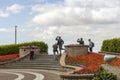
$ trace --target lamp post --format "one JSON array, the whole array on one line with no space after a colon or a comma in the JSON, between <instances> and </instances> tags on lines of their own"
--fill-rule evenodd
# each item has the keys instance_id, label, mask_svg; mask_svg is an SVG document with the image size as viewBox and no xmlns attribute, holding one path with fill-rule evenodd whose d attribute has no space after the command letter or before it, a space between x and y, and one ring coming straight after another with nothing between
<instances>
[{"instance_id":1,"label":"lamp post","mask_svg":"<svg viewBox=\"0 0 120 80\"><path fill-rule=\"evenodd\" d=\"M15 44L17 44L17 26L15 26Z\"/></svg>"}]
</instances>

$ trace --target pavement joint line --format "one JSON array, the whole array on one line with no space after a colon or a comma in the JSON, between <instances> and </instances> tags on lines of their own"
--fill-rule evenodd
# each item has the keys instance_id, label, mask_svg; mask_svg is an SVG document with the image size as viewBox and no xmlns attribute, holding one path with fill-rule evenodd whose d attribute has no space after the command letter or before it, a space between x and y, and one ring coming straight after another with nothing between
<instances>
[{"instance_id":1,"label":"pavement joint line","mask_svg":"<svg viewBox=\"0 0 120 80\"><path fill-rule=\"evenodd\" d=\"M24 79L24 75L19 73L9 72L0 72L1 73L13 74L19 76L15 79L13 80L20 80Z\"/></svg>"}]
</instances>

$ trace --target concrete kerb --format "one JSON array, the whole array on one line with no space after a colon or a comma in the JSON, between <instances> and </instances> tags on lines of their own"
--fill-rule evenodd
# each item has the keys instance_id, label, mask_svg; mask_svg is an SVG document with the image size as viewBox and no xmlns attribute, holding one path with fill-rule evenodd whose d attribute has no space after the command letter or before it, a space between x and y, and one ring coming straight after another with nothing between
<instances>
[{"instance_id":1,"label":"concrete kerb","mask_svg":"<svg viewBox=\"0 0 120 80\"><path fill-rule=\"evenodd\" d=\"M60 65L64 68L68 68L76 70L82 69L82 67L74 66L68 65L65 63L65 59L67 55L66 54L65 52L64 52L61 57L60 60ZM70 73L71 73L71 72L70 71Z\"/></svg>"}]
</instances>

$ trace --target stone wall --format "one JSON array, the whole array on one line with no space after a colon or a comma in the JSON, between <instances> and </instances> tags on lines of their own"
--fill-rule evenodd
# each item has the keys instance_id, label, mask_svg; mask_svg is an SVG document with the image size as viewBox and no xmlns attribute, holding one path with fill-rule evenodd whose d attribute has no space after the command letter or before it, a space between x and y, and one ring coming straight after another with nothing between
<instances>
[{"instance_id":1,"label":"stone wall","mask_svg":"<svg viewBox=\"0 0 120 80\"><path fill-rule=\"evenodd\" d=\"M69 45L65 45L65 53L66 53L71 56L74 56L82 54L88 53L88 45L84 45L76 44L71 44Z\"/></svg>"},{"instance_id":2,"label":"stone wall","mask_svg":"<svg viewBox=\"0 0 120 80\"><path fill-rule=\"evenodd\" d=\"M30 53L30 47L28 46L23 46L19 48L19 52L20 56L21 57L28 53ZM34 46L34 53L36 54L40 54L40 49L36 46Z\"/></svg>"}]
</instances>

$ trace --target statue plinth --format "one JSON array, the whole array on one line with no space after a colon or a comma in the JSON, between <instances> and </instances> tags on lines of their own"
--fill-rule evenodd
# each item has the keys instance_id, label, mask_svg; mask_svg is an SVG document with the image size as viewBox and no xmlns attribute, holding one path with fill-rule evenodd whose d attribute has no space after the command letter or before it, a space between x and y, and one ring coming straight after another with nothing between
<instances>
[{"instance_id":1,"label":"statue plinth","mask_svg":"<svg viewBox=\"0 0 120 80\"><path fill-rule=\"evenodd\" d=\"M19 53L20 57L24 56L25 54L30 53L30 46L21 46L23 47L19 47ZM40 50L37 46L33 46L35 55L40 54Z\"/></svg>"},{"instance_id":2,"label":"statue plinth","mask_svg":"<svg viewBox=\"0 0 120 80\"><path fill-rule=\"evenodd\" d=\"M86 45L75 44L71 44L69 45L65 45L65 50L66 54L71 55L69 56L74 56L82 54L88 53L88 47L90 46Z\"/></svg>"}]
</instances>

